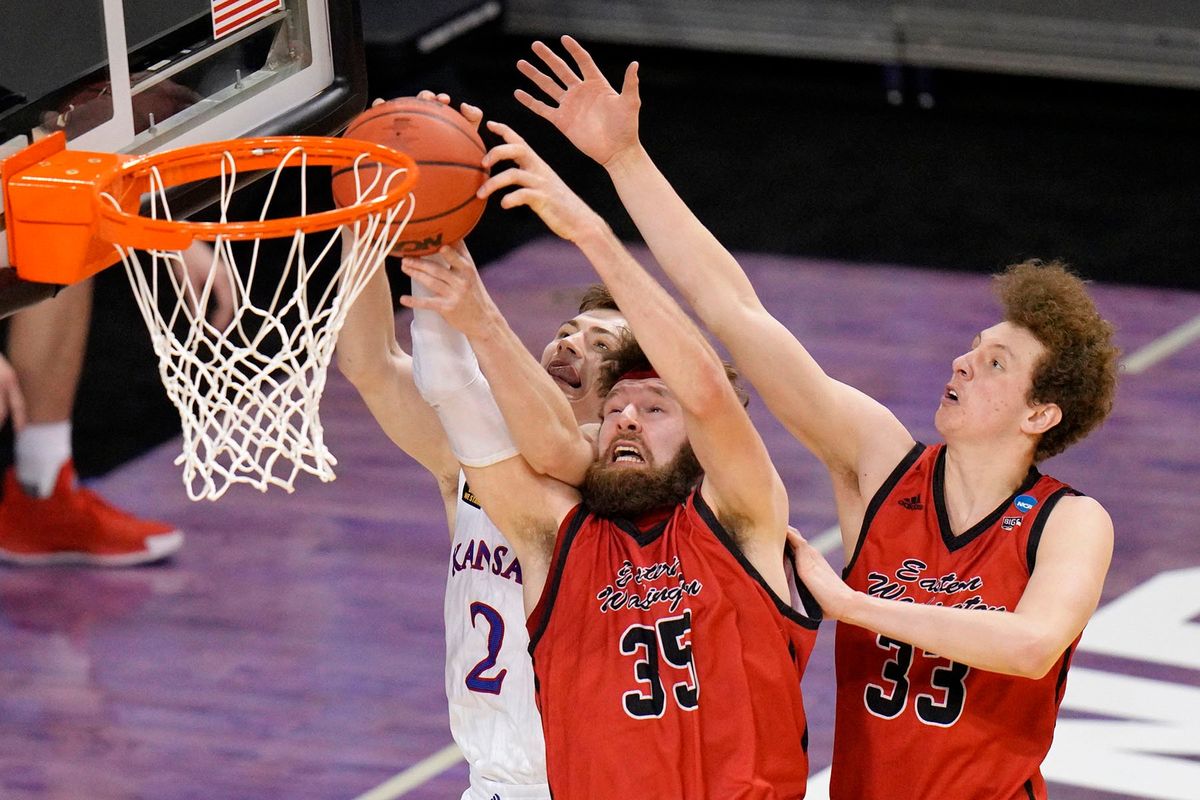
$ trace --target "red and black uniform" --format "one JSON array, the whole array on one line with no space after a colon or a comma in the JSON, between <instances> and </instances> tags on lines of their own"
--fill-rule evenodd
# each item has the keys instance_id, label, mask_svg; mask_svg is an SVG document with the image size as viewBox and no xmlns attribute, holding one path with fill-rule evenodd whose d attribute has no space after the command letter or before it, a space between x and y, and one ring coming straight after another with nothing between
<instances>
[{"instance_id":1,"label":"red and black uniform","mask_svg":"<svg viewBox=\"0 0 1200 800\"><path fill-rule=\"evenodd\" d=\"M657 800L791 800L804 797L807 772L807 731L799 681L815 640L819 618L816 604L797 581L793 606L810 610L803 614L780 600L746 558L696 491L685 503L636 521L598 517L580 505L564 518L543 595L528 622L540 710L546 738L549 785L556 800L639 797Z\"/></svg>"},{"instance_id":2,"label":"red and black uniform","mask_svg":"<svg viewBox=\"0 0 1200 800\"><path fill-rule=\"evenodd\" d=\"M836 640L837 706L831 797L835 800L950 798L957 800L1042 800L1047 795L1039 767L1049 748L1075 642L1043 678L1034 680L975 669L856 626L838 624ZM1078 492L1033 468L1017 491L983 520L956 537L950 529L944 495L945 447L917 444L894 470L868 506L856 552L844 572L845 581L856 590L891 600L976 609L981 613L1014 610L1033 572L1039 540L1050 512L1062 496Z\"/></svg>"}]
</instances>

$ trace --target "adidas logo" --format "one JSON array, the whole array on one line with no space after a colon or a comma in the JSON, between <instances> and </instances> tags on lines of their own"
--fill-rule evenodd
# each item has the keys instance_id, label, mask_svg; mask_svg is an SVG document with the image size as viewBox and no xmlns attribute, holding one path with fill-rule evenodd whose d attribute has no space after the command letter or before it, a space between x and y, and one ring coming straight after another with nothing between
<instances>
[{"instance_id":1,"label":"adidas logo","mask_svg":"<svg viewBox=\"0 0 1200 800\"><path fill-rule=\"evenodd\" d=\"M919 494L914 496L900 499L899 501L899 505L908 510L923 510L923 505L921 502Z\"/></svg>"}]
</instances>

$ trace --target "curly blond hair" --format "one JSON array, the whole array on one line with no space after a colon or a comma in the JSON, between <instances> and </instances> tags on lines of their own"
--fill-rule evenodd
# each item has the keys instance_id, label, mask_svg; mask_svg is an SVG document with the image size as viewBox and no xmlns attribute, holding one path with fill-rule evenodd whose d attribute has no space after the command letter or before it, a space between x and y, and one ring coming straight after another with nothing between
<instances>
[{"instance_id":1,"label":"curly blond hair","mask_svg":"<svg viewBox=\"0 0 1200 800\"><path fill-rule=\"evenodd\" d=\"M1033 459L1038 462L1057 454L1084 437L1104 421L1112 409L1117 381L1119 349L1113 343L1114 326L1099 314L1082 280L1060 261L1043 262L1035 259L1012 265L995 277L994 289L1002 305L1005 320L1029 330L1046 349L1046 353L1034 369L1028 400L1032 403L1056 403L1062 411L1062 421L1041 436Z\"/></svg>"}]
</instances>

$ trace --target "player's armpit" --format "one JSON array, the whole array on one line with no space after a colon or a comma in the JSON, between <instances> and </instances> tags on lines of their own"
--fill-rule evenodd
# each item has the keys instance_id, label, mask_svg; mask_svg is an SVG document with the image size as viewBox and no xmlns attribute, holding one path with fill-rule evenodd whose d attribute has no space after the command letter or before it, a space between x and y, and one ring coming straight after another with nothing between
<instances>
[{"instance_id":1,"label":"player's armpit","mask_svg":"<svg viewBox=\"0 0 1200 800\"><path fill-rule=\"evenodd\" d=\"M703 424L688 423L689 441L704 471L701 495L725 528L734 538L743 553L782 600L789 600L790 594L782 557L788 521L788 499L786 490L771 460L765 445L745 410L735 400L725 413L708 418Z\"/></svg>"},{"instance_id":2,"label":"player's armpit","mask_svg":"<svg viewBox=\"0 0 1200 800\"><path fill-rule=\"evenodd\" d=\"M578 490L532 470L520 455L481 468L464 467L467 480L482 509L510 542L522 566L522 576L526 599L539 597L548 572L558 529L562 521L580 501Z\"/></svg>"}]
</instances>

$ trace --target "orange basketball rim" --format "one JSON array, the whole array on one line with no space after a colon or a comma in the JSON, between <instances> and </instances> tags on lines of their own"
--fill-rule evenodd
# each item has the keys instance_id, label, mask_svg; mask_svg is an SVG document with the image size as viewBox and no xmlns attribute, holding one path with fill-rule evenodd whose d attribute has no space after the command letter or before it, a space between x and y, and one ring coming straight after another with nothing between
<instances>
[{"instance_id":1,"label":"orange basketball rim","mask_svg":"<svg viewBox=\"0 0 1200 800\"><path fill-rule=\"evenodd\" d=\"M58 132L5 159L0 165L10 261L22 279L57 284L76 283L115 263L120 256L114 246L155 250L180 250L198 239L206 241L275 238L329 230L379 214L403 201L417 181L418 167L410 156L380 144L327 137L262 137L198 144L143 157L67 150L65 134ZM197 222L140 216L143 196L199 181L278 168L293 156L304 160L295 166L352 167L369 160L395 168L395 179L378 186L360 187L360 201L342 208L291 217L250 221Z\"/></svg>"},{"instance_id":2,"label":"orange basketball rim","mask_svg":"<svg viewBox=\"0 0 1200 800\"><path fill-rule=\"evenodd\" d=\"M216 500L238 482L265 492L271 485L291 491L301 473L333 481L336 461L325 443L318 409L338 334L353 303L376 273L412 215L417 166L409 156L380 144L325 137L268 137L217 142L135 157L65 150L65 137L60 132L3 161L3 185L10 259L24 280L61 284L77 283L120 259L149 332L166 392L181 418L183 482L190 498ZM308 166L350 167L354 175L355 201L339 209L308 214ZM219 222L174 220L170 208L172 188L213 180L220 181ZM229 219L233 193L256 176L270 183L256 220ZM299 168L297 216L268 219L276 191L291 192L279 179L287 168ZM228 281L232 317L217 325L205 314L217 280ZM184 253L199 241L208 242L206 275L195 284L187 276ZM258 245L263 239L292 239L288 252L266 255ZM363 164L383 164L392 168L386 176ZM312 254L304 247L307 235L318 234ZM308 281L320 272L326 280Z\"/></svg>"}]
</instances>

